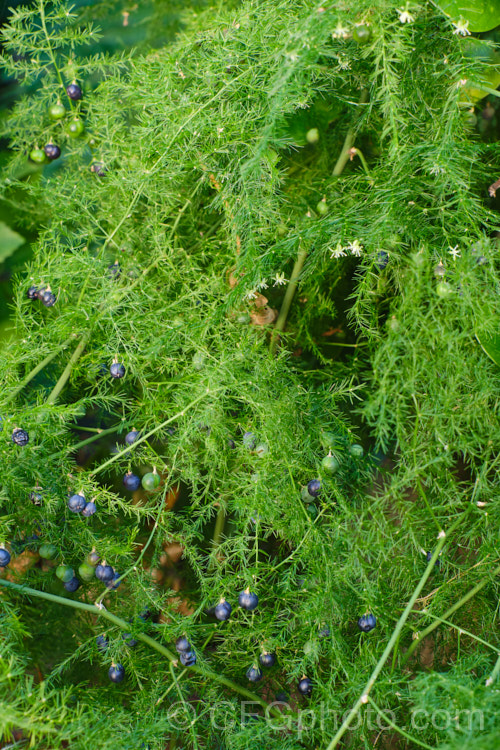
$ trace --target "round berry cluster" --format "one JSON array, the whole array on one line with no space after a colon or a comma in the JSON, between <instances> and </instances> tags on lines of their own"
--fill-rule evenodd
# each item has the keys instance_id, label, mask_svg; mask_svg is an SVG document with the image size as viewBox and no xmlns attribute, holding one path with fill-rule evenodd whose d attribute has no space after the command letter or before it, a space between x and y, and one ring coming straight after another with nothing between
<instances>
[{"instance_id":1,"label":"round berry cluster","mask_svg":"<svg viewBox=\"0 0 500 750\"><path fill-rule=\"evenodd\" d=\"M56 301L56 297L49 286L40 286L32 285L27 292L28 299L33 300L37 300L41 301L44 306L49 307L53 307Z\"/></svg>"}]
</instances>

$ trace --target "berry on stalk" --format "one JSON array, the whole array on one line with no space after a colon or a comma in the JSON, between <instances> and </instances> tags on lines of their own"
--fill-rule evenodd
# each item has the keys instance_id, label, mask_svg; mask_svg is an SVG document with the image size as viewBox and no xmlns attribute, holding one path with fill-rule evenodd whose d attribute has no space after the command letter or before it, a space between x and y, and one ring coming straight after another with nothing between
<instances>
[{"instance_id":1,"label":"berry on stalk","mask_svg":"<svg viewBox=\"0 0 500 750\"><path fill-rule=\"evenodd\" d=\"M69 498L68 503L68 507L72 512L77 513L81 513L87 504L84 496L80 494L74 494Z\"/></svg>"},{"instance_id":2,"label":"berry on stalk","mask_svg":"<svg viewBox=\"0 0 500 750\"><path fill-rule=\"evenodd\" d=\"M247 670L246 675L247 679L251 682L257 682L261 680L263 675L261 669L256 665L254 665Z\"/></svg>"},{"instance_id":3,"label":"berry on stalk","mask_svg":"<svg viewBox=\"0 0 500 750\"><path fill-rule=\"evenodd\" d=\"M110 680L115 683L118 683L124 680L125 675L125 671L124 667L120 664L112 664L108 671L108 675Z\"/></svg>"},{"instance_id":4,"label":"berry on stalk","mask_svg":"<svg viewBox=\"0 0 500 750\"><path fill-rule=\"evenodd\" d=\"M232 608L230 604L223 597L215 608L215 617L220 621L224 621L228 620L232 612Z\"/></svg>"},{"instance_id":5,"label":"berry on stalk","mask_svg":"<svg viewBox=\"0 0 500 750\"><path fill-rule=\"evenodd\" d=\"M48 543L43 543L40 547L38 551L41 558L45 559L50 560L57 556L58 550L56 546Z\"/></svg>"},{"instance_id":6,"label":"berry on stalk","mask_svg":"<svg viewBox=\"0 0 500 750\"><path fill-rule=\"evenodd\" d=\"M368 613L359 618L358 623L358 628L364 632L369 632L376 627L376 619L374 615L370 613Z\"/></svg>"},{"instance_id":7,"label":"berry on stalk","mask_svg":"<svg viewBox=\"0 0 500 750\"><path fill-rule=\"evenodd\" d=\"M191 645L186 636L181 636L176 640L175 647L178 653L187 653L191 651Z\"/></svg>"},{"instance_id":8,"label":"berry on stalk","mask_svg":"<svg viewBox=\"0 0 500 750\"><path fill-rule=\"evenodd\" d=\"M100 559L99 555L95 549L91 549L93 550L87 555L87 559L86 561L89 565L93 566L96 566Z\"/></svg>"},{"instance_id":9,"label":"berry on stalk","mask_svg":"<svg viewBox=\"0 0 500 750\"><path fill-rule=\"evenodd\" d=\"M247 588L239 594L238 601L240 607L249 611L253 611L258 605L258 597L255 593L251 592L249 588Z\"/></svg>"},{"instance_id":10,"label":"berry on stalk","mask_svg":"<svg viewBox=\"0 0 500 750\"><path fill-rule=\"evenodd\" d=\"M125 373L125 368L123 364L115 360L111 365L109 370L111 377L116 379L120 379L124 377Z\"/></svg>"},{"instance_id":11,"label":"berry on stalk","mask_svg":"<svg viewBox=\"0 0 500 750\"><path fill-rule=\"evenodd\" d=\"M298 682L298 689L301 694L307 696L311 695L312 691L312 680L304 675Z\"/></svg>"},{"instance_id":12,"label":"berry on stalk","mask_svg":"<svg viewBox=\"0 0 500 750\"><path fill-rule=\"evenodd\" d=\"M35 148L30 151L29 157L32 162L38 164L43 164L46 160L46 156L44 150L39 148Z\"/></svg>"},{"instance_id":13,"label":"berry on stalk","mask_svg":"<svg viewBox=\"0 0 500 750\"><path fill-rule=\"evenodd\" d=\"M183 666L193 666L196 662L196 654L192 651L185 652L180 652L180 661Z\"/></svg>"},{"instance_id":14,"label":"berry on stalk","mask_svg":"<svg viewBox=\"0 0 500 750\"><path fill-rule=\"evenodd\" d=\"M259 655L259 659L260 663L263 667L269 668L273 666L276 662L276 655L273 653L264 651Z\"/></svg>"},{"instance_id":15,"label":"berry on stalk","mask_svg":"<svg viewBox=\"0 0 500 750\"><path fill-rule=\"evenodd\" d=\"M76 82L73 82L66 87L66 92L69 98L74 101L80 100L82 97L82 90Z\"/></svg>"},{"instance_id":16,"label":"berry on stalk","mask_svg":"<svg viewBox=\"0 0 500 750\"><path fill-rule=\"evenodd\" d=\"M44 148L44 151L47 158L51 160L54 160L59 158L61 154L61 150L60 147L52 143L48 143Z\"/></svg>"},{"instance_id":17,"label":"berry on stalk","mask_svg":"<svg viewBox=\"0 0 500 750\"><path fill-rule=\"evenodd\" d=\"M105 583L113 578L114 574L113 568L104 561L96 566L95 573L97 579Z\"/></svg>"},{"instance_id":18,"label":"berry on stalk","mask_svg":"<svg viewBox=\"0 0 500 750\"><path fill-rule=\"evenodd\" d=\"M56 301L56 297L50 289L48 288L42 292L40 292L38 296L43 305L47 307L52 307Z\"/></svg>"},{"instance_id":19,"label":"berry on stalk","mask_svg":"<svg viewBox=\"0 0 500 750\"><path fill-rule=\"evenodd\" d=\"M321 466L324 472L330 475L334 475L338 470L340 465L337 459L330 453L323 458ZM308 488L308 492L310 493Z\"/></svg>"},{"instance_id":20,"label":"berry on stalk","mask_svg":"<svg viewBox=\"0 0 500 750\"><path fill-rule=\"evenodd\" d=\"M138 489L141 485L141 481L140 477L136 475L129 471L124 475L123 480L123 484L126 489L130 491L134 491Z\"/></svg>"},{"instance_id":21,"label":"berry on stalk","mask_svg":"<svg viewBox=\"0 0 500 750\"><path fill-rule=\"evenodd\" d=\"M38 298L38 287L34 285L31 285L27 291L27 298L33 300Z\"/></svg>"},{"instance_id":22,"label":"berry on stalk","mask_svg":"<svg viewBox=\"0 0 500 750\"><path fill-rule=\"evenodd\" d=\"M307 490L310 496L314 498L318 496L321 492L321 483L319 479L313 479L308 482L307 486Z\"/></svg>"},{"instance_id":23,"label":"berry on stalk","mask_svg":"<svg viewBox=\"0 0 500 750\"><path fill-rule=\"evenodd\" d=\"M56 577L60 579L64 583L68 582L74 578L74 570L70 567L64 564L60 564L56 569L55 573Z\"/></svg>"},{"instance_id":24,"label":"berry on stalk","mask_svg":"<svg viewBox=\"0 0 500 750\"><path fill-rule=\"evenodd\" d=\"M66 110L64 106L61 102L57 102L49 107L48 113L51 120L56 121L64 118L66 114Z\"/></svg>"},{"instance_id":25,"label":"berry on stalk","mask_svg":"<svg viewBox=\"0 0 500 750\"><path fill-rule=\"evenodd\" d=\"M90 517L96 513L96 506L94 501L88 501L82 511L82 516L86 517Z\"/></svg>"},{"instance_id":26,"label":"berry on stalk","mask_svg":"<svg viewBox=\"0 0 500 750\"><path fill-rule=\"evenodd\" d=\"M352 444L349 449L350 454L354 457L357 458L362 458L364 454L364 450L362 446L358 444Z\"/></svg>"},{"instance_id":27,"label":"berry on stalk","mask_svg":"<svg viewBox=\"0 0 500 750\"><path fill-rule=\"evenodd\" d=\"M83 581L88 582L94 579L95 575L95 568L90 564L86 562L79 565L78 572Z\"/></svg>"},{"instance_id":28,"label":"berry on stalk","mask_svg":"<svg viewBox=\"0 0 500 750\"><path fill-rule=\"evenodd\" d=\"M25 446L29 441L29 435L27 431L21 428L15 428L13 430L11 438L13 442L17 445L21 447Z\"/></svg>"},{"instance_id":29,"label":"berry on stalk","mask_svg":"<svg viewBox=\"0 0 500 750\"><path fill-rule=\"evenodd\" d=\"M64 582L64 587L68 592L72 593L76 591L80 587L80 583L77 577L73 577L73 578L66 582Z\"/></svg>"},{"instance_id":30,"label":"berry on stalk","mask_svg":"<svg viewBox=\"0 0 500 750\"><path fill-rule=\"evenodd\" d=\"M7 551L4 547L0 547L0 567L6 567L9 563L11 559L11 556L8 550Z\"/></svg>"},{"instance_id":31,"label":"berry on stalk","mask_svg":"<svg viewBox=\"0 0 500 750\"><path fill-rule=\"evenodd\" d=\"M154 471L145 474L142 479L142 487L147 491L154 491L159 486L160 482L160 478L158 474L154 468Z\"/></svg>"},{"instance_id":32,"label":"berry on stalk","mask_svg":"<svg viewBox=\"0 0 500 750\"><path fill-rule=\"evenodd\" d=\"M74 118L70 123L68 127L69 135L73 138L77 138L82 135L85 129L84 124L82 120L78 118Z\"/></svg>"},{"instance_id":33,"label":"berry on stalk","mask_svg":"<svg viewBox=\"0 0 500 750\"><path fill-rule=\"evenodd\" d=\"M140 432L136 430L133 429L125 435L125 442L127 445L131 445L137 441L137 440L140 436Z\"/></svg>"}]
</instances>

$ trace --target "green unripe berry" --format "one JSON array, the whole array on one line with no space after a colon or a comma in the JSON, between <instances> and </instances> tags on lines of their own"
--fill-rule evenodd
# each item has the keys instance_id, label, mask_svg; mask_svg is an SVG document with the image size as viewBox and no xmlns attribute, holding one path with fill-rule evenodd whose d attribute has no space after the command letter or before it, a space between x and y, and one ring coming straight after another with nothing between
<instances>
[{"instance_id":1,"label":"green unripe berry","mask_svg":"<svg viewBox=\"0 0 500 750\"><path fill-rule=\"evenodd\" d=\"M438 296L444 299L451 297L454 294L453 289L448 282L443 281L436 285L436 292Z\"/></svg>"},{"instance_id":2,"label":"green unripe berry","mask_svg":"<svg viewBox=\"0 0 500 750\"><path fill-rule=\"evenodd\" d=\"M57 556L58 552L58 548L51 544L46 543L41 545L39 549L39 556L45 559L50 560Z\"/></svg>"},{"instance_id":3,"label":"green unripe berry","mask_svg":"<svg viewBox=\"0 0 500 750\"><path fill-rule=\"evenodd\" d=\"M92 580L95 576L95 567L86 562L84 562L79 566L78 571L80 577L83 581L88 582Z\"/></svg>"},{"instance_id":4,"label":"green unripe berry","mask_svg":"<svg viewBox=\"0 0 500 750\"><path fill-rule=\"evenodd\" d=\"M79 137L83 133L85 129L83 121L80 119L76 118L68 125L68 132L71 138L75 138Z\"/></svg>"},{"instance_id":5,"label":"green unripe berry","mask_svg":"<svg viewBox=\"0 0 500 750\"><path fill-rule=\"evenodd\" d=\"M360 24L355 26L352 35L353 39L359 44L365 44L370 40L371 36L371 31L366 24Z\"/></svg>"},{"instance_id":6,"label":"green unripe berry","mask_svg":"<svg viewBox=\"0 0 500 750\"><path fill-rule=\"evenodd\" d=\"M301 498L304 503L313 503L316 499L310 495L307 489L307 487L303 487L301 491Z\"/></svg>"},{"instance_id":7,"label":"green unripe berry","mask_svg":"<svg viewBox=\"0 0 500 750\"><path fill-rule=\"evenodd\" d=\"M54 121L60 120L65 117L66 113L66 109L62 103L58 102L58 103L51 105L48 110L50 119Z\"/></svg>"},{"instance_id":8,"label":"green unripe berry","mask_svg":"<svg viewBox=\"0 0 500 750\"><path fill-rule=\"evenodd\" d=\"M324 201L324 199L318 203L316 207L316 211L319 215L323 216L324 215L328 212L328 206L325 199Z\"/></svg>"},{"instance_id":9,"label":"green unripe berry","mask_svg":"<svg viewBox=\"0 0 500 750\"><path fill-rule=\"evenodd\" d=\"M314 144L318 142L320 137L319 130L316 128L312 128L307 131L306 136L307 143Z\"/></svg>"},{"instance_id":10,"label":"green unripe berry","mask_svg":"<svg viewBox=\"0 0 500 750\"><path fill-rule=\"evenodd\" d=\"M56 569L55 573L58 578L64 583L66 583L71 580L74 576L74 571L71 567L61 564Z\"/></svg>"},{"instance_id":11,"label":"green unripe berry","mask_svg":"<svg viewBox=\"0 0 500 750\"><path fill-rule=\"evenodd\" d=\"M151 472L145 474L142 479L142 487L147 491L154 491L158 487L160 483L160 479L159 475L155 472Z\"/></svg>"},{"instance_id":12,"label":"green unripe berry","mask_svg":"<svg viewBox=\"0 0 500 750\"><path fill-rule=\"evenodd\" d=\"M364 450L362 446L358 444L352 444L349 449L351 455L356 458L362 458L364 454Z\"/></svg>"},{"instance_id":13,"label":"green unripe berry","mask_svg":"<svg viewBox=\"0 0 500 750\"><path fill-rule=\"evenodd\" d=\"M35 148L30 152L29 157L31 161L37 164L43 164L46 160L46 156L44 150L37 148Z\"/></svg>"},{"instance_id":14,"label":"green unripe berry","mask_svg":"<svg viewBox=\"0 0 500 750\"><path fill-rule=\"evenodd\" d=\"M334 455L329 454L329 455L323 458L321 465L323 470L326 474L333 475L337 472L340 466L339 462Z\"/></svg>"}]
</instances>

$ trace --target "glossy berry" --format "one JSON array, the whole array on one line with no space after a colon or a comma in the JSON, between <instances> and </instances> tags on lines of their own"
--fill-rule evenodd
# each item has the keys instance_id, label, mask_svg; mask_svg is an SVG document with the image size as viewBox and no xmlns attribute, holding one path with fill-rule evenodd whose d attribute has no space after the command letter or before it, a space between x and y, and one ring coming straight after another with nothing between
<instances>
[{"instance_id":1,"label":"glossy berry","mask_svg":"<svg viewBox=\"0 0 500 750\"><path fill-rule=\"evenodd\" d=\"M72 512L77 513L81 513L86 505L86 501L84 496L80 494L74 494L69 498L68 503L68 507Z\"/></svg>"},{"instance_id":2,"label":"glossy berry","mask_svg":"<svg viewBox=\"0 0 500 750\"><path fill-rule=\"evenodd\" d=\"M110 680L115 683L119 683L124 680L125 675L125 671L124 667L120 664L113 664L108 671L108 675Z\"/></svg>"},{"instance_id":3,"label":"glossy berry","mask_svg":"<svg viewBox=\"0 0 500 750\"><path fill-rule=\"evenodd\" d=\"M69 592L75 592L80 587L80 583L78 579L79 578L74 577L68 581L64 583L64 588Z\"/></svg>"},{"instance_id":4,"label":"glossy berry","mask_svg":"<svg viewBox=\"0 0 500 750\"><path fill-rule=\"evenodd\" d=\"M178 653L186 653L191 651L191 645L186 636L181 636L176 640L175 647Z\"/></svg>"},{"instance_id":5,"label":"glossy berry","mask_svg":"<svg viewBox=\"0 0 500 750\"><path fill-rule=\"evenodd\" d=\"M50 143L44 146L44 150L46 157L51 160L54 160L59 158L61 154L61 150L59 146L54 144Z\"/></svg>"},{"instance_id":6,"label":"glossy berry","mask_svg":"<svg viewBox=\"0 0 500 750\"><path fill-rule=\"evenodd\" d=\"M428 563L431 561L433 554L433 553L434 552L430 551L426 553L426 559ZM438 558L434 564L434 567L439 568L441 567L441 562Z\"/></svg>"},{"instance_id":7,"label":"glossy berry","mask_svg":"<svg viewBox=\"0 0 500 750\"><path fill-rule=\"evenodd\" d=\"M259 682L262 678L262 672L258 666L254 665L247 670L246 675L247 679L251 682Z\"/></svg>"},{"instance_id":8,"label":"glossy berry","mask_svg":"<svg viewBox=\"0 0 500 750\"><path fill-rule=\"evenodd\" d=\"M371 30L364 24L360 24L355 26L352 35L353 39L359 44L364 44L368 42L371 36Z\"/></svg>"},{"instance_id":9,"label":"glossy berry","mask_svg":"<svg viewBox=\"0 0 500 750\"><path fill-rule=\"evenodd\" d=\"M364 632L369 632L376 627L376 619L374 615L370 613L363 616L359 618L358 623L358 627Z\"/></svg>"},{"instance_id":10,"label":"glossy berry","mask_svg":"<svg viewBox=\"0 0 500 750\"><path fill-rule=\"evenodd\" d=\"M321 483L319 479L313 479L308 482L307 487L308 494L312 497L318 497L321 492Z\"/></svg>"},{"instance_id":11,"label":"glossy berry","mask_svg":"<svg viewBox=\"0 0 500 750\"><path fill-rule=\"evenodd\" d=\"M96 637L96 641L97 647L101 652L105 652L108 648L109 646L109 642L105 635L100 635Z\"/></svg>"},{"instance_id":12,"label":"glossy berry","mask_svg":"<svg viewBox=\"0 0 500 750\"><path fill-rule=\"evenodd\" d=\"M17 445L22 447L26 445L29 441L29 435L27 431L23 429L19 428L14 428L11 438L13 442Z\"/></svg>"},{"instance_id":13,"label":"glossy berry","mask_svg":"<svg viewBox=\"0 0 500 750\"><path fill-rule=\"evenodd\" d=\"M50 106L48 111L50 119L54 121L60 120L65 117L66 113L66 109L62 103L59 102Z\"/></svg>"},{"instance_id":14,"label":"glossy berry","mask_svg":"<svg viewBox=\"0 0 500 750\"><path fill-rule=\"evenodd\" d=\"M38 298L38 287L33 285L27 290L27 298L33 300Z\"/></svg>"},{"instance_id":15,"label":"glossy berry","mask_svg":"<svg viewBox=\"0 0 500 750\"><path fill-rule=\"evenodd\" d=\"M110 581L114 575L114 571L112 567L104 562L98 564L95 569L95 574L98 580L105 582Z\"/></svg>"},{"instance_id":16,"label":"glossy berry","mask_svg":"<svg viewBox=\"0 0 500 750\"><path fill-rule=\"evenodd\" d=\"M58 550L56 546L48 543L43 543L40 547L38 551L41 558L50 560L55 558L58 554Z\"/></svg>"},{"instance_id":17,"label":"glossy berry","mask_svg":"<svg viewBox=\"0 0 500 750\"><path fill-rule=\"evenodd\" d=\"M90 517L96 513L96 506L93 500L86 503L86 504L82 511L82 516L86 517Z\"/></svg>"},{"instance_id":18,"label":"glossy berry","mask_svg":"<svg viewBox=\"0 0 500 750\"><path fill-rule=\"evenodd\" d=\"M276 654L268 652L264 652L259 655L259 660L261 665L266 668L269 668L275 665L276 661Z\"/></svg>"},{"instance_id":19,"label":"glossy berry","mask_svg":"<svg viewBox=\"0 0 500 750\"><path fill-rule=\"evenodd\" d=\"M95 568L90 564L86 562L79 565L78 571L79 575L84 582L90 582L95 576Z\"/></svg>"},{"instance_id":20,"label":"glossy berry","mask_svg":"<svg viewBox=\"0 0 500 750\"><path fill-rule=\"evenodd\" d=\"M180 661L183 666L193 666L196 662L196 655L192 650L187 652L180 652Z\"/></svg>"},{"instance_id":21,"label":"glossy berry","mask_svg":"<svg viewBox=\"0 0 500 750\"><path fill-rule=\"evenodd\" d=\"M92 566L96 566L100 559L100 557L98 553L94 550L92 550L87 556L87 563Z\"/></svg>"},{"instance_id":22,"label":"glossy berry","mask_svg":"<svg viewBox=\"0 0 500 750\"><path fill-rule=\"evenodd\" d=\"M443 281L438 283L436 287L436 292L439 297L446 299L454 295L453 289L448 282Z\"/></svg>"},{"instance_id":23,"label":"glossy berry","mask_svg":"<svg viewBox=\"0 0 500 750\"><path fill-rule=\"evenodd\" d=\"M9 563L11 559L11 556L7 549L1 548L0 549L0 567L6 567Z\"/></svg>"},{"instance_id":24,"label":"glossy berry","mask_svg":"<svg viewBox=\"0 0 500 750\"><path fill-rule=\"evenodd\" d=\"M255 609L258 605L258 598L256 594L252 592L248 588L239 594L238 601L239 606L244 609L251 611Z\"/></svg>"},{"instance_id":25,"label":"glossy berry","mask_svg":"<svg viewBox=\"0 0 500 750\"><path fill-rule=\"evenodd\" d=\"M29 497L31 501L34 505L41 505L42 501L42 495L39 493L34 491L30 493Z\"/></svg>"},{"instance_id":26,"label":"glossy berry","mask_svg":"<svg viewBox=\"0 0 500 750\"><path fill-rule=\"evenodd\" d=\"M321 200L317 205L316 208L316 212L321 216L326 215L328 211L328 205L325 200Z\"/></svg>"},{"instance_id":27,"label":"glossy berry","mask_svg":"<svg viewBox=\"0 0 500 750\"><path fill-rule=\"evenodd\" d=\"M44 150L37 148L35 148L30 151L29 157L31 161L37 164L43 164L46 160L46 156Z\"/></svg>"},{"instance_id":28,"label":"glossy berry","mask_svg":"<svg viewBox=\"0 0 500 750\"><path fill-rule=\"evenodd\" d=\"M70 99L76 101L82 99L82 92L81 88L77 84L73 82L67 86L66 91L67 94Z\"/></svg>"},{"instance_id":29,"label":"glossy berry","mask_svg":"<svg viewBox=\"0 0 500 750\"><path fill-rule=\"evenodd\" d=\"M323 458L321 465L323 470L326 474L333 475L338 471L340 465L337 459L333 455L329 454L329 455Z\"/></svg>"},{"instance_id":30,"label":"glossy berry","mask_svg":"<svg viewBox=\"0 0 500 750\"><path fill-rule=\"evenodd\" d=\"M43 305L47 307L53 307L56 302L56 297L50 289L46 289L43 293L39 294L39 298Z\"/></svg>"},{"instance_id":31,"label":"glossy berry","mask_svg":"<svg viewBox=\"0 0 500 750\"><path fill-rule=\"evenodd\" d=\"M362 446L358 444L352 444L349 449L350 454L354 457L357 458L362 458L364 454L364 450Z\"/></svg>"},{"instance_id":32,"label":"glossy berry","mask_svg":"<svg viewBox=\"0 0 500 750\"><path fill-rule=\"evenodd\" d=\"M114 571L111 579L104 582L108 589L117 590L121 584L121 574L118 572Z\"/></svg>"},{"instance_id":33,"label":"glossy berry","mask_svg":"<svg viewBox=\"0 0 500 750\"><path fill-rule=\"evenodd\" d=\"M376 266L379 270L383 270L387 265L389 261L389 256L387 252L383 250L380 250L377 255Z\"/></svg>"},{"instance_id":34,"label":"glossy berry","mask_svg":"<svg viewBox=\"0 0 500 750\"><path fill-rule=\"evenodd\" d=\"M253 432L245 432L242 439L244 446L250 450L254 449L256 445L256 438Z\"/></svg>"},{"instance_id":35,"label":"glossy berry","mask_svg":"<svg viewBox=\"0 0 500 750\"><path fill-rule=\"evenodd\" d=\"M299 681L297 686L300 693L307 696L311 695L312 691L312 680L309 678L304 676Z\"/></svg>"},{"instance_id":36,"label":"glossy berry","mask_svg":"<svg viewBox=\"0 0 500 750\"><path fill-rule=\"evenodd\" d=\"M230 604L225 599L221 599L221 601L216 605L215 610L215 617L220 621L224 621L228 620L232 612L232 608Z\"/></svg>"},{"instance_id":37,"label":"glossy berry","mask_svg":"<svg viewBox=\"0 0 500 750\"><path fill-rule=\"evenodd\" d=\"M64 584L71 580L75 577L74 570L70 567L61 563L56 569L55 573L56 577L60 579Z\"/></svg>"},{"instance_id":38,"label":"glossy berry","mask_svg":"<svg viewBox=\"0 0 500 750\"><path fill-rule=\"evenodd\" d=\"M158 474L154 472L150 472L145 474L142 479L142 487L147 491L151 491L156 490L160 483L160 478Z\"/></svg>"},{"instance_id":39,"label":"glossy berry","mask_svg":"<svg viewBox=\"0 0 500 750\"><path fill-rule=\"evenodd\" d=\"M126 489L130 491L134 491L138 489L141 485L141 481L140 477L136 475L131 472L129 472L123 476L123 484Z\"/></svg>"},{"instance_id":40,"label":"glossy berry","mask_svg":"<svg viewBox=\"0 0 500 750\"><path fill-rule=\"evenodd\" d=\"M85 127L83 121L78 118L74 118L70 123L68 127L69 136L73 138L77 138L84 133Z\"/></svg>"},{"instance_id":41,"label":"glossy berry","mask_svg":"<svg viewBox=\"0 0 500 750\"><path fill-rule=\"evenodd\" d=\"M119 379L124 377L125 373L125 368L123 364L118 362L113 362L110 367L109 370L111 377Z\"/></svg>"},{"instance_id":42,"label":"glossy berry","mask_svg":"<svg viewBox=\"0 0 500 750\"><path fill-rule=\"evenodd\" d=\"M306 133L306 139L308 143L313 144L318 142L320 137L320 136L318 128L310 128Z\"/></svg>"},{"instance_id":43,"label":"glossy berry","mask_svg":"<svg viewBox=\"0 0 500 750\"><path fill-rule=\"evenodd\" d=\"M127 445L131 445L135 443L140 436L140 432L136 430L132 430L125 435L125 442Z\"/></svg>"}]
</instances>

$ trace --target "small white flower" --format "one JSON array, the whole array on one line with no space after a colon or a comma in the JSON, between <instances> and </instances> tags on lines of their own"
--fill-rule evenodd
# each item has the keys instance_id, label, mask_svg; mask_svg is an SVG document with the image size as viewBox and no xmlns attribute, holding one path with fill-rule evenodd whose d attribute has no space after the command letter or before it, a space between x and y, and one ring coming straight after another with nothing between
<instances>
[{"instance_id":1,"label":"small white flower","mask_svg":"<svg viewBox=\"0 0 500 750\"><path fill-rule=\"evenodd\" d=\"M465 78L461 79L459 79L459 80L455 85L456 88L459 89L465 87L469 81Z\"/></svg>"},{"instance_id":2,"label":"small white flower","mask_svg":"<svg viewBox=\"0 0 500 750\"><path fill-rule=\"evenodd\" d=\"M457 35L466 36L470 35L471 33L468 28L469 22L468 20L466 21L461 18L458 23L453 23L454 29L453 34Z\"/></svg>"},{"instance_id":3,"label":"small white flower","mask_svg":"<svg viewBox=\"0 0 500 750\"><path fill-rule=\"evenodd\" d=\"M285 285L287 282L284 273L276 273L274 277L274 281L273 286L278 286Z\"/></svg>"},{"instance_id":4,"label":"small white flower","mask_svg":"<svg viewBox=\"0 0 500 750\"><path fill-rule=\"evenodd\" d=\"M443 174L445 173L445 169L439 165L435 164L429 169L429 173L432 175L436 175Z\"/></svg>"},{"instance_id":5,"label":"small white flower","mask_svg":"<svg viewBox=\"0 0 500 750\"><path fill-rule=\"evenodd\" d=\"M333 33L332 34L332 38L336 39L340 38L345 40L348 36L349 32L348 28L344 27L340 21L339 21Z\"/></svg>"},{"instance_id":6,"label":"small white flower","mask_svg":"<svg viewBox=\"0 0 500 750\"><path fill-rule=\"evenodd\" d=\"M361 256L363 252L363 247L357 239L353 241L348 243L347 249L350 250L351 254L357 257Z\"/></svg>"},{"instance_id":7,"label":"small white flower","mask_svg":"<svg viewBox=\"0 0 500 750\"><path fill-rule=\"evenodd\" d=\"M408 10L408 4L405 9L397 9L397 13L399 14L399 19L401 23L413 23L415 19L414 16L411 15Z\"/></svg>"},{"instance_id":8,"label":"small white flower","mask_svg":"<svg viewBox=\"0 0 500 750\"><path fill-rule=\"evenodd\" d=\"M448 254L452 255L453 259L456 260L456 258L462 257L461 256L459 248L458 250L458 245L457 245L453 247L449 246Z\"/></svg>"},{"instance_id":9,"label":"small white flower","mask_svg":"<svg viewBox=\"0 0 500 750\"><path fill-rule=\"evenodd\" d=\"M246 292L243 298L245 300L253 300L257 298L258 296L257 291L255 290L250 290Z\"/></svg>"},{"instance_id":10,"label":"small white flower","mask_svg":"<svg viewBox=\"0 0 500 750\"><path fill-rule=\"evenodd\" d=\"M256 285L256 289L259 290L267 289L268 287L268 285L265 278Z\"/></svg>"},{"instance_id":11,"label":"small white flower","mask_svg":"<svg viewBox=\"0 0 500 750\"><path fill-rule=\"evenodd\" d=\"M337 258L341 257L346 256L345 248L342 246L340 242L338 242L335 248L336 249L333 249L329 248L331 253L331 258Z\"/></svg>"},{"instance_id":12,"label":"small white flower","mask_svg":"<svg viewBox=\"0 0 500 750\"><path fill-rule=\"evenodd\" d=\"M350 61L345 57L343 57L339 55L338 58L338 63L339 69L344 70L349 70L351 67Z\"/></svg>"}]
</instances>

